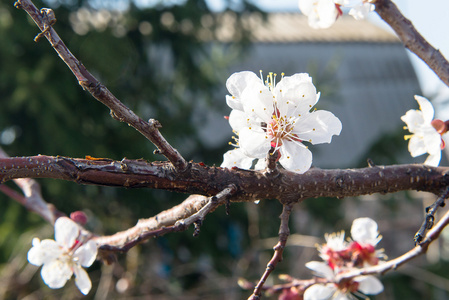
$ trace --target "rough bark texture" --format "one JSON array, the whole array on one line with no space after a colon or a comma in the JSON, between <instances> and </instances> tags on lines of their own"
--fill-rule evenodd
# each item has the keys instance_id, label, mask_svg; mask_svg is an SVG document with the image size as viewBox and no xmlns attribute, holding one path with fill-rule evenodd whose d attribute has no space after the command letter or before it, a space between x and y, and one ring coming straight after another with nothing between
<instances>
[{"instance_id":1,"label":"rough bark texture","mask_svg":"<svg viewBox=\"0 0 449 300\"><path fill-rule=\"evenodd\" d=\"M198 194L206 196L214 196L232 183L238 188L231 201L251 201L257 199L277 199L283 203L297 202L306 198L355 196L376 193L390 193L405 190L427 191L438 194L449 184L448 167L430 167L422 165L409 165L375 166L360 169L326 170L313 168L303 174L295 174L281 169L275 178L268 173L256 171L210 167L203 164L191 162L185 172L177 172L169 162L147 162L143 160L132 160L124 159L120 161L105 159L78 159L65 157L39 156L25 157L0 158L0 181L4 182L16 178L51 178L72 181L82 184L90 184L131 188L146 188L161 189L191 194Z\"/></svg>"}]
</instances>

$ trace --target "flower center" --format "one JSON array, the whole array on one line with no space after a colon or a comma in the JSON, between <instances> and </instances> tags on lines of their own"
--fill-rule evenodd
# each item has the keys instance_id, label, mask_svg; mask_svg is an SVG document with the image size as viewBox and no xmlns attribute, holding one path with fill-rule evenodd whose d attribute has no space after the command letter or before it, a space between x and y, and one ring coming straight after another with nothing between
<instances>
[{"instance_id":1,"label":"flower center","mask_svg":"<svg viewBox=\"0 0 449 300\"><path fill-rule=\"evenodd\" d=\"M288 140L301 142L301 140L292 132L294 128L294 121L287 120L287 117L281 116L280 117L279 112L276 108L276 112L273 115L270 122L267 125L267 135L271 142L271 146L276 150L283 145L283 141L284 139Z\"/></svg>"}]
</instances>

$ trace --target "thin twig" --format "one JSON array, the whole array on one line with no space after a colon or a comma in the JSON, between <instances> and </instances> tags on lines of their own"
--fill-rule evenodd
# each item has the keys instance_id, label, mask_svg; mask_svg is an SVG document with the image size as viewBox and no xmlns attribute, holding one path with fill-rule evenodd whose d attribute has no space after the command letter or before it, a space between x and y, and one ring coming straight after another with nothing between
<instances>
[{"instance_id":1,"label":"thin twig","mask_svg":"<svg viewBox=\"0 0 449 300\"><path fill-rule=\"evenodd\" d=\"M279 239L278 243L274 247L274 254L272 258L268 263L265 271L248 300L253 300L260 299L263 287L267 279L280 261L282 261L282 257L285 246L287 242L288 237L290 233L288 224L289 218L293 205L291 204L287 204L282 207L284 208L280 217L281 221L279 233Z\"/></svg>"},{"instance_id":2,"label":"thin twig","mask_svg":"<svg viewBox=\"0 0 449 300\"><path fill-rule=\"evenodd\" d=\"M175 232L184 231L191 225L201 223L205 219L206 215L212 212L219 206L225 203L238 189L232 184L216 195L209 198L205 202L203 198L197 202L199 209L182 219L178 219L172 226L159 226L159 228L143 227L143 224L147 225L153 221L152 223L158 222L158 216L153 217L151 221L150 220L139 222L135 227L123 232L118 233L112 236L95 237L94 239L101 250L110 251L126 251L138 244L152 237L158 237L168 233ZM194 236L199 234L199 230L196 226L195 229ZM132 231L138 231L137 235ZM184 213L189 210L184 209Z\"/></svg>"},{"instance_id":3,"label":"thin twig","mask_svg":"<svg viewBox=\"0 0 449 300\"><path fill-rule=\"evenodd\" d=\"M40 12L30 0L19 0L15 2L15 7L25 10L28 14L42 31L36 38L38 41L40 37L45 36L55 50L76 77L80 85L91 93L93 97L108 107L111 111L111 116L119 121L127 123L133 127L149 140L158 148L158 152L166 157L178 171L185 171L188 167L188 162L180 155L178 151L169 144L161 134L158 129L162 127L158 120L151 119L147 122L145 122L119 100L102 84L98 81L70 51L53 28L52 26L56 20L54 13L51 9L42 9Z\"/></svg>"},{"instance_id":4,"label":"thin twig","mask_svg":"<svg viewBox=\"0 0 449 300\"><path fill-rule=\"evenodd\" d=\"M445 201L449 194L449 186L448 186L439 198L430 206L426 208L426 216L424 221L421 227L417 233L416 233L414 238L415 242L415 244L419 244L422 240L426 231L426 230L431 229L434 223L435 217L435 215L439 207L443 207L445 205Z\"/></svg>"}]
</instances>

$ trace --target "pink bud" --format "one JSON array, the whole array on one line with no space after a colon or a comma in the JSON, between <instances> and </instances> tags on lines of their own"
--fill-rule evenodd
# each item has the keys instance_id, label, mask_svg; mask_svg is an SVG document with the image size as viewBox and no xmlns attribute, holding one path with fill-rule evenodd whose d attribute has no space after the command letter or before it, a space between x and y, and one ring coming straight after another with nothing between
<instances>
[{"instance_id":1,"label":"pink bud","mask_svg":"<svg viewBox=\"0 0 449 300\"><path fill-rule=\"evenodd\" d=\"M448 131L448 127L446 123L441 120L437 119L433 120L432 119L431 125L436 129L438 133L442 135L443 134Z\"/></svg>"},{"instance_id":2,"label":"pink bud","mask_svg":"<svg viewBox=\"0 0 449 300\"><path fill-rule=\"evenodd\" d=\"M70 214L70 219L71 219L77 223L83 226L87 223L87 216L84 212L80 211L75 211Z\"/></svg>"}]
</instances>

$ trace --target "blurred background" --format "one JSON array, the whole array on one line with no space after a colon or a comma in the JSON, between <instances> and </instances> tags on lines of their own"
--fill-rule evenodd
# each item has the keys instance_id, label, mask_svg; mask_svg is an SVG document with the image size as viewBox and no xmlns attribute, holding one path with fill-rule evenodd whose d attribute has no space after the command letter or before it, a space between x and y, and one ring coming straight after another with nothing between
<instances>
[{"instance_id":1,"label":"blurred background","mask_svg":"<svg viewBox=\"0 0 449 300\"><path fill-rule=\"evenodd\" d=\"M54 27L73 54L124 103L144 119L155 118L163 124L162 134L186 159L213 165L220 165L232 133L225 117L230 111L225 102L225 81L233 72L247 70L292 74L302 72L309 72L321 96L317 108L332 111L343 122L343 131L331 144L312 147L315 168L343 168L364 167L369 157L378 165L425 161L423 157L412 160L408 152L400 116L418 105L412 96L423 92L409 57L394 34L368 21L357 21L344 16L329 30L312 30L297 9L274 10L257 2L237 1L211 1L54 0L34 2L36 6L54 8L58 21ZM96 262L89 270L94 289L84 298L71 280L63 289L51 290L43 283L38 268L27 263L26 258L33 237L53 238L53 228L39 217L0 193L0 299L245 299L252 293L238 288L237 279L258 280L272 254L272 248L276 243L281 205L274 200L232 205L228 217L222 207L206 218L199 236L194 238L190 230L153 239L117 256L117 262L109 267ZM108 109L82 90L69 70L44 38L38 44L32 40L39 30L24 12L13 7L14 1L0 0L0 146L11 156L48 155L105 157L118 160L124 157L163 160L161 156L153 155L154 146L132 128L111 118ZM311 274L303 265L318 258L315 244L324 242L323 233L349 229L354 218L368 216L377 221L383 238L379 245L391 259L413 247L413 237L422 222L424 208L435 199L426 193L404 192L390 195L374 195L340 200L330 198L310 199L295 207L291 220L291 238L283 260L269 280L268 285L281 283L276 276L285 272L299 278L310 278ZM181 202L187 195L144 189L137 190L78 185L74 183L41 179L43 197L66 214L80 209L90 217L86 227L98 234L111 234L134 225L139 218L148 218ZM449 251L446 234L429 249L428 255L382 277L386 291L373 299L447 299L449 289L448 268ZM277 294L266 299L277 299Z\"/></svg>"}]
</instances>

